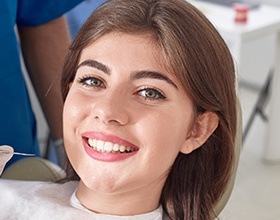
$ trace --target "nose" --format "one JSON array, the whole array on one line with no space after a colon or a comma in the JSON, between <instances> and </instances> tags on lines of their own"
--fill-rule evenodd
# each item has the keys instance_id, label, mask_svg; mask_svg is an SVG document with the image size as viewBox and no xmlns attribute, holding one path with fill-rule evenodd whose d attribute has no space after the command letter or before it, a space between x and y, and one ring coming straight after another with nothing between
<instances>
[{"instance_id":1,"label":"nose","mask_svg":"<svg viewBox=\"0 0 280 220\"><path fill-rule=\"evenodd\" d=\"M106 96L99 97L99 99L94 103L93 108L94 118L107 125L126 125L129 121L129 111L126 104L126 99L117 94L112 92L105 95Z\"/></svg>"}]
</instances>

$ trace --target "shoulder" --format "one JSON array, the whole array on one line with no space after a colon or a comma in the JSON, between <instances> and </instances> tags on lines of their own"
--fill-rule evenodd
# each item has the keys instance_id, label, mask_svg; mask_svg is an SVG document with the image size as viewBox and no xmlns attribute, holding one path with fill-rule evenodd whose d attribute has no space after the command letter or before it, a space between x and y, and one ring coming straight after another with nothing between
<instances>
[{"instance_id":1,"label":"shoulder","mask_svg":"<svg viewBox=\"0 0 280 220\"><path fill-rule=\"evenodd\" d=\"M28 1L18 1L19 3L18 2L17 24L25 26L34 26L46 23L51 20L52 20L61 16L70 10L83 1L84 0L58 0L60 1L55 0L41 1L34 0L30 0Z\"/></svg>"}]
</instances>

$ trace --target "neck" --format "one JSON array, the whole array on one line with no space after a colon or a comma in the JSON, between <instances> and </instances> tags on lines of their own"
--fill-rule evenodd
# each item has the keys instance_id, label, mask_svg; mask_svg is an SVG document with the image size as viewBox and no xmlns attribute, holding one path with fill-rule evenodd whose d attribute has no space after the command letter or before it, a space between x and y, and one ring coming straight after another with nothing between
<instances>
[{"instance_id":1,"label":"neck","mask_svg":"<svg viewBox=\"0 0 280 220\"><path fill-rule=\"evenodd\" d=\"M97 192L93 190L88 188L82 181L80 181L78 187L76 195L79 200L83 206L92 211L96 213L108 214L115 215L124 216L128 216L142 214L150 212L156 210L159 206L160 194L155 192L151 193L149 190L149 193L145 193L145 190L137 189L127 192Z\"/></svg>"}]
</instances>

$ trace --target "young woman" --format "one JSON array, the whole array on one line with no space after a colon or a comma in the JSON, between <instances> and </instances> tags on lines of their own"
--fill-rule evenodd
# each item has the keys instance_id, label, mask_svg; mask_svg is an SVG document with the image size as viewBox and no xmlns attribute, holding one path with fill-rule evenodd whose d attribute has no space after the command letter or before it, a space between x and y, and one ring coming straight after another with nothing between
<instances>
[{"instance_id":1,"label":"young woman","mask_svg":"<svg viewBox=\"0 0 280 220\"><path fill-rule=\"evenodd\" d=\"M226 186L231 172L236 128L235 78L234 67L230 54L224 42L217 32L202 14L185 1L173 0L146 0L118 1L109 1L98 9L83 26L70 48L64 67L62 82L62 92L65 100L64 121L64 131L65 145L70 161L81 180L76 194L83 205L93 211L123 215L137 214L154 210L161 204L165 212L173 219L209 219L215 206Z\"/></svg>"},{"instance_id":2,"label":"young woman","mask_svg":"<svg viewBox=\"0 0 280 220\"><path fill-rule=\"evenodd\" d=\"M89 213L94 217L102 215L124 219L176 219L180 220L211 219L215 217L214 208L226 189L233 167L234 147L236 128L236 102L234 65L228 48L216 30L204 16L190 4L183 0L112 0L103 5L92 14L81 29L69 49L64 66L61 86L64 99L64 139L67 154L70 162L67 169L69 180L80 180L71 200L73 206Z\"/></svg>"}]
</instances>

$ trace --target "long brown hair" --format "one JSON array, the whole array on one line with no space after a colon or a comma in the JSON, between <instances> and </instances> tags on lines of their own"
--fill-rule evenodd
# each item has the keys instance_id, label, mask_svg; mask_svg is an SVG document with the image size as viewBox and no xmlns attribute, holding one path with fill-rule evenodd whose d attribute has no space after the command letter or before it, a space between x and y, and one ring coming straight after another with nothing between
<instances>
[{"instance_id":1,"label":"long brown hair","mask_svg":"<svg viewBox=\"0 0 280 220\"><path fill-rule=\"evenodd\" d=\"M167 65L181 81L187 93L191 98L195 106L195 112L199 114L207 111L215 112L219 118L219 126L202 147L187 155L179 153L165 183L161 196L160 202L166 214L172 219L185 220L207 220L214 216L213 210L226 188L233 168L234 148L234 141L236 130L236 108L235 75L234 65L229 51L225 43L216 30L200 11L184 0L111 0L99 7L89 18L80 30L70 47L64 63L61 85L64 101L69 91L69 85L74 79L80 56L82 50L100 37L112 31L133 34L151 34L155 42L162 50L165 56ZM73 174L70 179L74 178Z\"/></svg>"}]
</instances>

